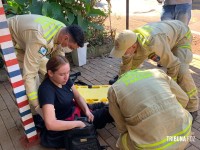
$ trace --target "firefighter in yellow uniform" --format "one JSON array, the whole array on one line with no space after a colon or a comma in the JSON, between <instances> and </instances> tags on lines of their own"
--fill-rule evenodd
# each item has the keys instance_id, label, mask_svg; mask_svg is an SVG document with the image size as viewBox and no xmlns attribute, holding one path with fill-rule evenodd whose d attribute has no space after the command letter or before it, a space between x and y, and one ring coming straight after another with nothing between
<instances>
[{"instance_id":1,"label":"firefighter in yellow uniform","mask_svg":"<svg viewBox=\"0 0 200 150\"><path fill-rule=\"evenodd\" d=\"M150 23L138 28L133 31L127 30L122 31L115 39L115 45L111 52L111 56L122 57L122 63L120 67L120 75L130 70L136 69L144 60L148 58L153 60L157 62L160 61L161 65L167 68L167 74L173 78L178 84L187 94L189 98L189 101L186 107L187 110L192 114L193 118L197 118L197 112L199 105L198 91L189 70L189 65L192 60L193 56L191 49L191 45L192 37L190 29L184 24L180 21L176 20L168 20L170 21L165 21Z\"/></svg>"},{"instance_id":2,"label":"firefighter in yellow uniform","mask_svg":"<svg viewBox=\"0 0 200 150\"><path fill-rule=\"evenodd\" d=\"M162 150L166 149L171 150L183 150L189 142L189 139L191 139L191 134L192 116L188 111L184 109L187 105L189 99L187 95L174 80L170 77L163 71L158 69L154 69L144 70L135 69L127 72L120 77L110 88L108 92L109 106L109 111L111 115L116 123L116 126L120 134L120 136L116 145L122 150L128 150L141 149Z\"/></svg>"},{"instance_id":3,"label":"firefighter in yellow uniform","mask_svg":"<svg viewBox=\"0 0 200 150\"><path fill-rule=\"evenodd\" d=\"M38 107L37 85L36 82L38 78L38 71L43 75L47 74L46 73L46 64L48 60L46 56L51 55L63 55L67 52L71 52L73 49L77 49L79 47L83 47L84 41L84 35L82 29L76 25L72 25L67 27L61 22L44 16L36 15L30 14L32 15L18 15L8 19L8 23L9 29L11 33L13 43L16 50L17 56L18 61L20 66L23 70L23 78L25 82L25 86L29 102L37 111Z\"/></svg>"}]
</instances>

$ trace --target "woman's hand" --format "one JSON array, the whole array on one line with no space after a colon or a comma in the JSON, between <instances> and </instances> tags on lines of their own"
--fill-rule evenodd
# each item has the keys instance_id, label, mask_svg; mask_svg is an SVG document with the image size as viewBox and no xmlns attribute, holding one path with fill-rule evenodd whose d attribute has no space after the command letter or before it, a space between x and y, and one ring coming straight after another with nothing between
<instances>
[{"instance_id":1,"label":"woman's hand","mask_svg":"<svg viewBox=\"0 0 200 150\"><path fill-rule=\"evenodd\" d=\"M85 123L81 121L77 121L78 125L77 123L77 127L82 128L83 128L87 125Z\"/></svg>"},{"instance_id":2,"label":"woman's hand","mask_svg":"<svg viewBox=\"0 0 200 150\"><path fill-rule=\"evenodd\" d=\"M88 120L88 122L93 122L94 118L93 114L89 111L91 110L87 110L85 114L87 116Z\"/></svg>"}]
</instances>

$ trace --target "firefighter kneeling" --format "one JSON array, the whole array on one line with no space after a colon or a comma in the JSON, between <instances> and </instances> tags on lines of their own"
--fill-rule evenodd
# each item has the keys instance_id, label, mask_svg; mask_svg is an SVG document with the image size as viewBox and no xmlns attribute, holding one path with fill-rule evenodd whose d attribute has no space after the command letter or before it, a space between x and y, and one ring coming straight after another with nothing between
<instances>
[{"instance_id":1,"label":"firefighter kneeling","mask_svg":"<svg viewBox=\"0 0 200 150\"><path fill-rule=\"evenodd\" d=\"M108 93L109 105L109 111L111 115L116 123L116 126L120 134L117 144L118 147L123 150L144 149L164 149L175 150L179 149L183 150L186 146L190 140L170 140L169 136L170 137L179 137L177 136L185 137L185 139L190 139L191 135L192 116L188 111L184 109L186 107L189 100L186 94L171 77L167 76L164 71L156 69L148 70L143 70L135 69L124 74L111 86Z\"/></svg>"}]
</instances>

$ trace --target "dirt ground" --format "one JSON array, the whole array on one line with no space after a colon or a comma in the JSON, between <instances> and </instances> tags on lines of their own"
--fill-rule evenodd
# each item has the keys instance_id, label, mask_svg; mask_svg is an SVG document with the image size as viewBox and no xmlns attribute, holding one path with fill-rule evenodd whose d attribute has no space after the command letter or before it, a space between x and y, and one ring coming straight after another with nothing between
<instances>
[{"instance_id":1,"label":"dirt ground","mask_svg":"<svg viewBox=\"0 0 200 150\"><path fill-rule=\"evenodd\" d=\"M196 54L200 55L200 35L195 35L197 34L194 35L193 33L193 37L192 48L193 53Z\"/></svg>"},{"instance_id":2,"label":"dirt ground","mask_svg":"<svg viewBox=\"0 0 200 150\"><path fill-rule=\"evenodd\" d=\"M159 21L159 16L130 16L129 19L129 29L132 30L145 24L149 22L152 22ZM125 29L126 29L126 16L120 16L114 15L110 17L112 18L111 19L107 18L106 22L105 20L105 24L109 30L110 26L110 24L112 29L116 29L116 32L119 32ZM200 35L196 34L193 34L192 50L194 54L196 54L200 55ZM195 24L196 20L192 18L190 22L189 26ZM200 29L200 26L199 27Z\"/></svg>"}]
</instances>

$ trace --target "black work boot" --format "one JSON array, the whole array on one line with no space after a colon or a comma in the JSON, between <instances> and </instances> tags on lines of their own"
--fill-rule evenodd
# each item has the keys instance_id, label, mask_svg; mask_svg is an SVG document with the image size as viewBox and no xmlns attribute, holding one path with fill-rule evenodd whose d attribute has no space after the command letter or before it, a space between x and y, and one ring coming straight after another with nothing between
<instances>
[{"instance_id":1,"label":"black work boot","mask_svg":"<svg viewBox=\"0 0 200 150\"><path fill-rule=\"evenodd\" d=\"M197 117L198 116L198 112L196 111L192 112L189 113L191 114L193 118L193 123L194 121Z\"/></svg>"},{"instance_id":2,"label":"black work boot","mask_svg":"<svg viewBox=\"0 0 200 150\"><path fill-rule=\"evenodd\" d=\"M118 79L119 78L117 74L113 79L109 80L109 84L111 85L115 83Z\"/></svg>"}]
</instances>

